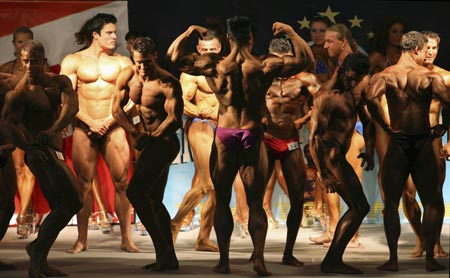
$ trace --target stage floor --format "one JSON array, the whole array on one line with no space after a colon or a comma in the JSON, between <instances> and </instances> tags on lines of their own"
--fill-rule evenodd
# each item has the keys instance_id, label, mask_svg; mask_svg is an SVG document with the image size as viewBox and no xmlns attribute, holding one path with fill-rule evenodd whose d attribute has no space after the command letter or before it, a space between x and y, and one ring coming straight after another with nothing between
<instances>
[{"instance_id":1,"label":"stage floor","mask_svg":"<svg viewBox=\"0 0 450 278\"><path fill-rule=\"evenodd\" d=\"M133 230L133 239L142 252L133 254L119 250L120 238L119 226L115 225L113 234L107 235L102 234L100 230L90 230L88 235L90 250L73 255L65 252L71 247L77 236L76 226L67 226L60 234L49 255L49 264L69 274L70 277L148 277L154 275L160 277L255 277L256 273L252 269L252 264L248 262L252 248L250 236L243 238L233 234L230 247L230 259L231 275L216 274L210 270L218 261L218 253L200 252L194 251L194 243L198 233L198 228L190 231L180 233L176 245L176 250L180 265L179 271L153 272L141 269L143 266L154 261L155 257L153 246L149 236L141 236L139 232ZM439 262L447 266L447 270L431 273L426 271L424 257L418 258L410 258L410 254L414 245L415 238L408 224L402 224L402 232L399 242L399 272L395 273L377 271L376 267L388 260L388 250L382 225L378 224L363 224L360 229L361 248L346 248L343 261L362 270L364 274L357 277L449 277L449 258L437 258ZM306 264L299 268L282 265L281 261L287 228L283 226L277 229L268 231L265 252L266 265L274 277L293 277L304 276L327 277L332 276L345 277L345 275L327 274L320 273L320 263L327 250L321 245L312 245L308 239L311 236L316 236L321 233L313 228L301 228L298 236L294 255ZM3 262L15 264L18 269L13 271L0 272L0 277L27 277L28 257L25 251L25 245L34 239L36 234L32 235L28 239L20 240L16 238L16 228L11 227L0 244L0 258ZM449 253L450 224L444 224L441 240L445 250ZM211 238L215 239L214 230Z\"/></svg>"}]
</instances>

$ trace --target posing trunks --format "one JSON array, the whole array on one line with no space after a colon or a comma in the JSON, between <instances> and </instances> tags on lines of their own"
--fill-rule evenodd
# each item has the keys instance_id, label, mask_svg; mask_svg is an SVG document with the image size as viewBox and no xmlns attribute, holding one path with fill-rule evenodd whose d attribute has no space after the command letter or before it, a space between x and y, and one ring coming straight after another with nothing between
<instances>
[{"instance_id":1,"label":"posing trunks","mask_svg":"<svg viewBox=\"0 0 450 278\"><path fill-rule=\"evenodd\" d=\"M106 133L102 136L96 133L93 133L90 129L88 125L79 119L77 119L76 118L74 127L77 128L81 129L82 131L86 133L86 134L91 140L95 141L105 137L105 136L107 134L112 130L120 126L116 123L113 124Z\"/></svg>"},{"instance_id":2,"label":"posing trunks","mask_svg":"<svg viewBox=\"0 0 450 278\"><path fill-rule=\"evenodd\" d=\"M410 165L414 164L420 154L427 146L428 145L432 145L433 139L429 134L421 134L419 135L410 135L406 136L406 138L400 142L396 142L395 140L391 140L391 142L394 142L400 146L404 153L407 158Z\"/></svg>"},{"instance_id":3,"label":"posing trunks","mask_svg":"<svg viewBox=\"0 0 450 278\"><path fill-rule=\"evenodd\" d=\"M205 123L210 126L213 131L214 132L216 128L216 127L211 120L199 118L197 117L192 119L192 123L196 123L198 122Z\"/></svg>"},{"instance_id":4,"label":"posing trunks","mask_svg":"<svg viewBox=\"0 0 450 278\"><path fill-rule=\"evenodd\" d=\"M289 152L300 148L300 142L299 137L292 138L288 139L279 139L275 137L270 138L268 137L264 137L264 141L266 145L271 151L274 157L274 158L278 160L284 158L285 154Z\"/></svg>"},{"instance_id":5,"label":"posing trunks","mask_svg":"<svg viewBox=\"0 0 450 278\"><path fill-rule=\"evenodd\" d=\"M228 148L244 149L244 150L249 148L255 144L262 136L262 131L258 129L240 129L228 128L216 127L216 135L219 140Z\"/></svg>"},{"instance_id":6,"label":"posing trunks","mask_svg":"<svg viewBox=\"0 0 450 278\"><path fill-rule=\"evenodd\" d=\"M355 125L355 129L359 134L363 136L363 125L361 121L357 121Z\"/></svg>"}]
</instances>

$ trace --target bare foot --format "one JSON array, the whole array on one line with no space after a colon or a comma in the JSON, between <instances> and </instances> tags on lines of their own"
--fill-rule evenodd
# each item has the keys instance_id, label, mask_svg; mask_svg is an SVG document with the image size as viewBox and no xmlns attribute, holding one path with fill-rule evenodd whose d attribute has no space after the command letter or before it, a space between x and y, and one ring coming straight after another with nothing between
<instances>
[{"instance_id":1,"label":"bare foot","mask_svg":"<svg viewBox=\"0 0 450 278\"><path fill-rule=\"evenodd\" d=\"M431 272L443 270L447 269L444 266L440 264L433 258L428 258L430 259L426 259L426 267L427 271Z\"/></svg>"},{"instance_id":2,"label":"bare foot","mask_svg":"<svg viewBox=\"0 0 450 278\"><path fill-rule=\"evenodd\" d=\"M219 262L216 266L212 268L212 271L215 272L219 273L228 274L230 273L230 269L228 261L227 263L224 263L220 261Z\"/></svg>"},{"instance_id":3,"label":"bare foot","mask_svg":"<svg viewBox=\"0 0 450 278\"><path fill-rule=\"evenodd\" d=\"M342 262L329 263L329 264L325 262L322 262L321 267L321 271L324 273L330 273L349 274L361 274L364 273L360 270L350 266Z\"/></svg>"},{"instance_id":4,"label":"bare foot","mask_svg":"<svg viewBox=\"0 0 450 278\"><path fill-rule=\"evenodd\" d=\"M322 236L316 237L309 237L309 240L316 244L322 244L327 243L332 241L332 238L328 232L326 232L321 235Z\"/></svg>"},{"instance_id":5,"label":"bare foot","mask_svg":"<svg viewBox=\"0 0 450 278\"><path fill-rule=\"evenodd\" d=\"M172 221L171 223L172 237L174 245L177 239L177 237L181 227L181 224L178 224Z\"/></svg>"},{"instance_id":6,"label":"bare foot","mask_svg":"<svg viewBox=\"0 0 450 278\"><path fill-rule=\"evenodd\" d=\"M424 247L424 245L419 243L416 243L416 244L411 254L410 253L410 257L416 258L414 257L419 257L423 256L424 250L425 252Z\"/></svg>"},{"instance_id":7,"label":"bare foot","mask_svg":"<svg viewBox=\"0 0 450 278\"><path fill-rule=\"evenodd\" d=\"M362 246L362 244L357 241L351 241L347 244L346 248L361 248ZM331 244L331 242L326 242L324 244L323 242L323 246L326 248L329 248Z\"/></svg>"},{"instance_id":8,"label":"bare foot","mask_svg":"<svg viewBox=\"0 0 450 278\"><path fill-rule=\"evenodd\" d=\"M144 266L143 269L147 269L153 271L173 270L175 270L179 268L178 261L170 263L167 262L163 263L156 262Z\"/></svg>"},{"instance_id":9,"label":"bare foot","mask_svg":"<svg viewBox=\"0 0 450 278\"><path fill-rule=\"evenodd\" d=\"M0 271L4 271L13 270L17 269L17 267L11 264L8 264L0 261Z\"/></svg>"},{"instance_id":10,"label":"bare foot","mask_svg":"<svg viewBox=\"0 0 450 278\"><path fill-rule=\"evenodd\" d=\"M28 277L31 278L38 278L45 277L44 273L42 271L42 267L43 257L42 253L38 252L33 248L32 243L29 243L26 247L26 251L30 259L28 273Z\"/></svg>"},{"instance_id":11,"label":"bare foot","mask_svg":"<svg viewBox=\"0 0 450 278\"><path fill-rule=\"evenodd\" d=\"M219 250L218 246L208 239L203 239L205 240L197 240L195 247L195 250L198 251L216 252L220 251Z\"/></svg>"},{"instance_id":12,"label":"bare foot","mask_svg":"<svg viewBox=\"0 0 450 278\"><path fill-rule=\"evenodd\" d=\"M259 276L271 276L272 273L268 271L266 267L265 266L264 262L260 260L255 260L253 267L254 271L256 271Z\"/></svg>"},{"instance_id":13,"label":"bare foot","mask_svg":"<svg viewBox=\"0 0 450 278\"><path fill-rule=\"evenodd\" d=\"M57 269L49 266L48 263L45 263L42 268L42 274L43 274L47 277L53 277L68 276L68 274Z\"/></svg>"},{"instance_id":14,"label":"bare foot","mask_svg":"<svg viewBox=\"0 0 450 278\"><path fill-rule=\"evenodd\" d=\"M295 257L291 255L289 256L283 256L282 262L284 265L288 265L293 266L300 267L304 265L304 263L295 258Z\"/></svg>"},{"instance_id":15,"label":"bare foot","mask_svg":"<svg viewBox=\"0 0 450 278\"><path fill-rule=\"evenodd\" d=\"M79 253L83 251L88 251L88 245L81 242L77 240L71 248L67 250L67 253L71 253L74 254Z\"/></svg>"},{"instance_id":16,"label":"bare foot","mask_svg":"<svg viewBox=\"0 0 450 278\"><path fill-rule=\"evenodd\" d=\"M397 272L398 270L398 261L393 261L389 260L382 265L377 267L378 270L385 271Z\"/></svg>"},{"instance_id":17,"label":"bare foot","mask_svg":"<svg viewBox=\"0 0 450 278\"><path fill-rule=\"evenodd\" d=\"M128 244L124 242L121 243L120 248L122 250L131 253L140 253L141 251L134 243L130 241Z\"/></svg>"},{"instance_id":18,"label":"bare foot","mask_svg":"<svg viewBox=\"0 0 450 278\"><path fill-rule=\"evenodd\" d=\"M434 256L437 257L448 257L448 253L446 252L445 251L440 244L435 244L434 249Z\"/></svg>"}]
</instances>

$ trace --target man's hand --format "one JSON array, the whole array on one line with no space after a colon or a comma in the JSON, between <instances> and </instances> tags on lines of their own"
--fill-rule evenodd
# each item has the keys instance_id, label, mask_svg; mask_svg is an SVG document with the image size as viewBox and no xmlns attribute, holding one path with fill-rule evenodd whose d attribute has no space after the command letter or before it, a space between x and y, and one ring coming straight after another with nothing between
<instances>
[{"instance_id":1,"label":"man's hand","mask_svg":"<svg viewBox=\"0 0 450 278\"><path fill-rule=\"evenodd\" d=\"M95 139L94 140L99 138L106 134L106 133L109 129L109 127L105 124L103 120L94 120L90 126L89 125L89 130L87 133L87 134L91 139Z\"/></svg>"},{"instance_id":2,"label":"man's hand","mask_svg":"<svg viewBox=\"0 0 450 278\"><path fill-rule=\"evenodd\" d=\"M49 130L44 130L39 133L37 137L37 144L42 145L49 145L49 144L51 140L55 135L54 132L53 132Z\"/></svg>"},{"instance_id":3,"label":"man's hand","mask_svg":"<svg viewBox=\"0 0 450 278\"><path fill-rule=\"evenodd\" d=\"M364 165L366 165L365 168L363 168L367 171L375 169L374 168L374 161L373 156L367 154L367 153L362 152L356 157L362 159L361 166L362 167L364 167Z\"/></svg>"},{"instance_id":4,"label":"man's hand","mask_svg":"<svg viewBox=\"0 0 450 278\"><path fill-rule=\"evenodd\" d=\"M450 156L450 143L445 144L440 150L439 153L440 158L442 158L448 160L449 160Z\"/></svg>"},{"instance_id":5,"label":"man's hand","mask_svg":"<svg viewBox=\"0 0 450 278\"><path fill-rule=\"evenodd\" d=\"M392 140L395 142L399 144L401 144L407 139L407 135L405 131L401 130L397 131L395 131L391 129L390 128L387 132L391 139Z\"/></svg>"},{"instance_id":6,"label":"man's hand","mask_svg":"<svg viewBox=\"0 0 450 278\"><path fill-rule=\"evenodd\" d=\"M284 23L279 22L275 22L272 27L273 33L274 37L275 36L282 33L286 33L293 32L293 28L291 26Z\"/></svg>"},{"instance_id":7,"label":"man's hand","mask_svg":"<svg viewBox=\"0 0 450 278\"><path fill-rule=\"evenodd\" d=\"M28 146L25 150L26 155L26 159L27 163L38 164L42 166L46 166L48 158L46 154L41 150L36 147L30 146Z\"/></svg>"},{"instance_id":8,"label":"man's hand","mask_svg":"<svg viewBox=\"0 0 450 278\"><path fill-rule=\"evenodd\" d=\"M448 128L441 124L440 124L433 126L430 130L430 134L432 138L442 137L448 129Z\"/></svg>"},{"instance_id":9,"label":"man's hand","mask_svg":"<svg viewBox=\"0 0 450 278\"><path fill-rule=\"evenodd\" d=\"M136 143L134 144L134 148L139 151L142 151L153 139L148 132L141 132L136 138Z\"/></svg>"},{"instance_id":10,"label":"man's hand","mask_svg":"<svg viewBox=\"0 0 450 278\"><path fill-rule=\"evenodd\" d=\"M339 181L331 174L318 173L317 180L318 178L319 185L323 186L323 187L327 193L335 193L337 188L337 186L339 183Z\"/></svg>"}]
</instances>

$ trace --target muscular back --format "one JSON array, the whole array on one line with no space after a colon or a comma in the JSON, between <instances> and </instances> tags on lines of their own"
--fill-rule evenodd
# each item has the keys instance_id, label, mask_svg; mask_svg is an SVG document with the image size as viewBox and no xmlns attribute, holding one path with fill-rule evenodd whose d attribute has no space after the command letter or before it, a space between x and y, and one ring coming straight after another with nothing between
<instances>
[{"instance_id":1,"label":"muscular back","mask_svg":"<svg viewBox=\"0 0 450 278\"><path fill-rule=\"evenodd\" d=\"M271 84L274 76L274 72L270 67L270 63L265 60L265 63L252 55L247 51L240 51L234 55L231 54L217 64L217 76L206 78L211 88L215 93L220 104L219 109L219 121L218 125L222 127L233 128L249 129L257 127L261 127L261 109L264 102L264 95ZM282 58L271 57L276 60L282 65Z\"/></svg>"},{"instance_id":2,"label":"muscular back","mask_svg":"<svg viewBox=\"0 0 450 278\"><path fill-rule=\"evenodd\" d=\"M411 135L429 134L430 125L429 118L429 111L432 98L432 91L430 75L431 72L425 68L419 67L407 70L402 67L396 67L394 66L385 71L386 89L386 99L388 103L389 117L391 120L391 127L395 130L402 130Z\"/></svg>"}]
</instances>

